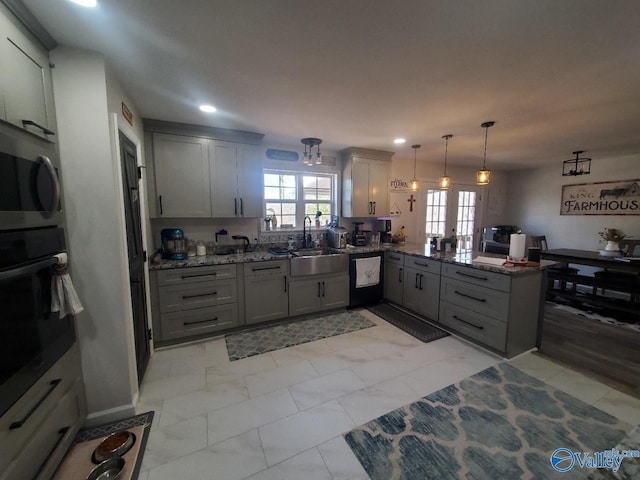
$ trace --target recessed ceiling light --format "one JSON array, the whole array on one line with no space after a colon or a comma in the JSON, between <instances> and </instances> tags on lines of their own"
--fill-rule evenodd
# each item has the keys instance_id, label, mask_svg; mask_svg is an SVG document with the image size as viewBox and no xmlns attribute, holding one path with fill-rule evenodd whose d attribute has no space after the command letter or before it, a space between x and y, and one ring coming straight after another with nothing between
<instances>
[{"instance_id":1,"label":"recessed ceiling light","mask_svg":"<svg viewBox=\"0 0 640 480\"><path fill-rule=\"evenodd\" d=\"M210 105L202 105L199 107L201 111L208 113L212 113L216 111L216 109L214 106Z\"/></svg>"},{"instance_id":2,"label":"recessed ceiling light","mask_svg":"<svg viewBox=\"0 0 640 480\"><path fill-rule=\"evenodd\" d=\"M72 2L85 7L93 7L97 6L97 0L69 0Z\"/></svg>"},{"instance_id":3,"label":"recessed ceiling light","mask_svg":"<svg viewBox=\"0 0 640 480\"><path fill-rule=\"evenodd\" d=\"M402 138L396 138L395 140L394 138L394 143L397 144L402 144L406 142L406 139Z\"/></svg>"}]
</instances>

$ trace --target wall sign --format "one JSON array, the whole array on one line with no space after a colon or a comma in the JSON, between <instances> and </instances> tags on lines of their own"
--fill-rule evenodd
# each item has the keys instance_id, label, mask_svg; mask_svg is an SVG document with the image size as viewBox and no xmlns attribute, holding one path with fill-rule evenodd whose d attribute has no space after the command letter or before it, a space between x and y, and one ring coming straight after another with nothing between
<instances>
[{"instance_id":1,"label":"wall sign","mask_svg":"<svg viewBox=\"0 0 640 480\"><path fill-rule=\"evenodd\" d=\"M408 181L396 178L390 181L390 192L394 193L395 192L401 193L408 192L409 190L409 186Z\"/></svg>"},{"instance_id":2,"label":"wall sign","mask_svg":"<svg viewBox=\"0 0 640 480\"><path fill-rule=\"evenodd\" d=\"M132 127L133 125L133 115L132 113L124 102L122 102L122 114L123 116Z\"/></svg>"},{"instance_id":3,"label":"wall sign","mask_svg":"<svg viewBox=\"0 0 640 480\"><path fill-rule=\"evenodd\" d=\"M563 185L560 215L640 215L640 179L622 181L606 182L600 182L585 184Z\"/></svg>"},{"instance_id":4,"label":"wall sign","mask_svg":"<svg viewBox=\"0 0 640 480\"><path fill-rule=\"evenodd\" d=\"M267 149L266 154L267 158L273 160L294 161L292 162L298 161L299 156L297 151L292 151L283 150L275 149Z\"/></svg>"}]
</instances>

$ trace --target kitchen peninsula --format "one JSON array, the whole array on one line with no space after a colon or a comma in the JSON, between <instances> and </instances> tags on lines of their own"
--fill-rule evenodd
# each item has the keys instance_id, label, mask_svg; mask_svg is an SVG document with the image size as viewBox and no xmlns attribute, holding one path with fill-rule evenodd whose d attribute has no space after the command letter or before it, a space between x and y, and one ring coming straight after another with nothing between
<instances>
[{"instance_id":1,"label":"kitchen peninsula","mask_svg":"<svg viewBox=\"0 0 640 480\"><path fill-rule=\"evenodd\" d=\"M385 299L505 356L510 357L536 346L544 292L545 268L555 263L545 260L537 267L518 266L510 267L474 262L479 253L466 250L455 252L432 252L429 244L389 244L378 247L369 246L325 250L325 254L340 255L380 251L385 251ZM276 255L266 250L228 255L211 255L180 260L161 260L151 265L152 306L156 343L160 345L179 342L253 325L260 322L298 316L298 311L291 308L294 293L290 264L293 255ZM348 280L348 268L343 271L320 275L325 285ZM330 308L347 307L346 288L336 294ZM257 319L254 312L256 304L270 313ZM309 280L316 281L315 276L309 274Z\"/></svg>"}]
</instances>

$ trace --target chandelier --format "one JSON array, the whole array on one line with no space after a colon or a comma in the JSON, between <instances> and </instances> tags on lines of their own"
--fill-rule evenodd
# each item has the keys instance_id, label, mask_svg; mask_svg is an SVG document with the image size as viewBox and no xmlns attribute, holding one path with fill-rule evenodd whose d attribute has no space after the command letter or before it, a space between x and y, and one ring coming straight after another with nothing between
<instances>
[{"instance_id":1,"label":"chandelier","mask_svg":"<svg viewBox=\"0 0 640 480\"><path fill-rule=\"evenodd\" d=\"M319 146L322 142L322 140L318 138L303 138L300 142L306 146L303 153L303 161L306 165L310 166L314 164L318 165L322 163L322 157ZM316 147L316 152L317 153L313 154L313 147Z\"/></svg>"},{"instance_id":2,"label":"chandelier","mask_svg":"<svg viewBox=\"0 0 640 480\"><path fill-rule=\"evenodd\" d=\"M574 176L581 175L590 174L590 170L591 158L580 158L580 154L584 153L584 151L575 151L571 153L577 156L575 159L565 160L563 163L563 176Z\"/></svg>"},{"instance_id":3,"label":"chandelier","mask_svg":"<svg viewBox=\"0 0 640 480\"><path fill-rule=\"evenodd\" d=\"M496 123L493 121L489 121L481 124L481 127L485 129L484 157L483 158L483 167L477 171L476 178L478 185L485 185L489 184L490 180L490 175L491 171L486 168L486 157L487 143L488 129Z\"/></svg>"},{"instance_id":4,"label":"chandelier","mask_svg":"<svg viewBox=\"0 0 640 480\"><path fill-rule=\"evenodd\" d=\"M451 183L446 171L447 162L448 140L454 136L452 134L448 134L441 137L446 140L445 148L444 167L444 175L440 178L439 185L440 189L445 190L449 189Z\"/></svg>"}]
</instances>

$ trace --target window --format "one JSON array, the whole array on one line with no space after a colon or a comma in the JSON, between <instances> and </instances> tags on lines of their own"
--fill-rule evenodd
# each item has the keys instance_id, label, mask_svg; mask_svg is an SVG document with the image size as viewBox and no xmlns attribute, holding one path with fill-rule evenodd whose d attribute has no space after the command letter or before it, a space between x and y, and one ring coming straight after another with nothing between
<instances>
[{"instance_id":1,"label":"window","mask_svg":"<svg viewBox=\"0 0 640 480\"><path fill-rule=\"evenodd\" d=\"M265 216L275 217L278 228L302 228L303 220L306 215L314 219L318 211L322 212L321 223L324 225L335 211L336 197L335 190L336 176L331 174L315 174L266 170L264 174L264 204Z\"/></svg>"},{"instance_id":2,"label":"window","mask_svg":"<svg viewBox=\"0 0 640 480\"><path fill-rule=\"evenodd\" d=\"M437 236L441 237L445 236L446 221L447 191L441 190L430 190L427 191L426 214L426 227L425 231L427 237Z\"/></svg>"}]
</instances>

